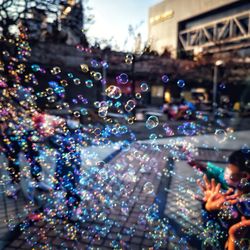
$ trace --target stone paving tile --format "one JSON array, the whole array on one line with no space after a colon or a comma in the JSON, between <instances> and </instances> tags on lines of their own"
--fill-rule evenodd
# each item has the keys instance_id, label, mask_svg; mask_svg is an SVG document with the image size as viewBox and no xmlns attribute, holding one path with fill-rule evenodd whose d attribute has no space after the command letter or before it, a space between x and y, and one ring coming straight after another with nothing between
<instances>
[{"instance_id":1,"label":"stone paving tile","mask_svg":"<svg viewBox=\"0 0 250 250\"><path fill-rule=\"evenodd\" d=\"M94 236L89 229L95 226L98 220L90 221L88 226L85 222L83 227L87 229L86 233L89 237L89 239L81 237L78 242L78 247L86 247L90 244L92 246L101 246L101 250L105 247L112 248L112 241L117 239L117 232L121 232L121 240L126 245L126 249L141 249L144 247L153 246L152 240L151 242L146 241L144 246L144 237L148 229L142 226L135 227L132 238L129 234L131 227L137 224L138 216L140 212L140 206L147 204L149 205L154 203L154 197L146 194L143 191L143 187L145 183L151 181L154 185L155 192L157 191L160 183L160 178L157 178L156 174L162 172L166 165L165 161L163 158L168 152L163 150L159 152L153 150L149 147L145 147L145 145L140 145L136 144L128 151L120 153L120 155L116 157L109 163L109 167L113 167L116 163L126 164L130 164L130 156L135 150L142 155L147 154L151 162L155 161L154 169L146 170L146 173L140 172L140 162L132 157L133 165L136 176L138 180L137 182L127 186L129 193L121 198L120 202L125 200L129 205L129 212L127 215L123 215L119 207L112 209L109 218L121 225L121 227L111 227L115 230L109 229L110 233L106 237L95 240L91 240L91 235ZM55 238L56 234L52 231L47 229L45 231L50 246L59 246L64 242L71 245L73 248L73 244L60 238ZM31 226L34 228L29 228L30 232L37 232L35 228L44 227L42 223ZM139 199L129 204L130 197L134 196ZM64 225L59 223L56 227L57 230ZM122 176L127 170L125 169L119 173ZM12 242L8 247L13 247ZM125 158L129 162L123 162ZM21 236L17 238L22 240ZM24 247L28 246L24 243Z\"/></svg>"},{"instance_id":2,"label":"stone paving tile","mask_svg":"<svg viewBox=\"0 0 250 250\"><path fill-rule=\"evenodd\" d=\"M166 163L166 156L168 152L162 147L160 152L154 150L148 145L136 145L131 146L129 151L122 152L108 163L108 167L112 168L117 164L126 165L131 164L130 157L133 152L137 151L142 154L147 154L151 162L155 162L153 169L146 169L145 172L140 172L140 164L134 159L132 159L136 178L137 176L138 182L126 186L127 195L120 197L120 201L127 201L129 210L127 215L123 214L119 206L108 211L108 219L119 224L119 227L115 225L110 225L107 233L103 233L101 237L95 239L95 233L91 232L94 226L104 226L103 222L96 218L91 219L83 224L80 225L82 233L75 243L59 237L58 231L63 233L64 221L58 220L54 226L58 232L56 232L41 223L37 223L32 226L34 228L44 228L48 244L54 249L62 247L63 242L66 248L69 244L72 248L79 249L86 249L90 245L94 249L112 249L113 241L117 239L117 233L120 233L122 237L121 240L124 245L124 249L150 249L154 244L151 239L147 239L147 235L150 230L149 225L137 225L132 236L127 235L126 231L129 231L131 226L135 225L141 212L140 205L150 205L155 202L154 197L143 193L143 187L146 182L151 181L154 185L155 192L161 188L161 180L162 176L157 176L157 173L166 173L165 178L171 177L171 184L167 191L167 201L164 213L166 217L170 218L183 227L182 232L189 236L191 230L193 234L199 234L201 229L200 226L201 221L200 214L201 206L199 202L192 198L197 189L195 181L198 177L195 171L187 165L184 161L176 162L173 171L165 171ZM178 249L178 242L180 239L176 233L170 230L168 237L171 239L162 249ZM24 236L21 235L8 246L13 248L16 241L20 241L24 243L23 248L28 247L25 243ZM211 156L208 150L203 154L204 149L199 155L200 159ZM215 156L222 162L224 154ZM118 173L122 176L126 172L125 168ZM129 202L134 195L138 199L130 203ZM115 187L110 179L109 183L115 192ZM188 243L187 249L193 249ZM93 205L90 200L89 206ZM103 191L108 192L108 188ZM90 185L88 189L91 191Z\"/></svg>"}]
</instances>

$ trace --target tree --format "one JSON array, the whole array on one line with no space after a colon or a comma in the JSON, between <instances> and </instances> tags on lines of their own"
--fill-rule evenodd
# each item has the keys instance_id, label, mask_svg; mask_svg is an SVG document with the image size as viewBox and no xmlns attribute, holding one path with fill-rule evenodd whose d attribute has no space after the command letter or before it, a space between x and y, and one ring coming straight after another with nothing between
<instances>
[{"instance_id":1,"label":"tree","mask_svg":"<svg viewBox=\"0 0 250 250\"><path fill-rule=\"evenodd\" d=\"M53 42L56 36L63 37L64 35L66 42L70 40L72 44L77 43L84 43L84 45L88 45L85 34L88 25L90 25L93 21L93 15L86 15L90 9L87 5L87 0L2 0L0 7L0 32L6 37L10 34L12 29L14 29L14 34L17 29L17 25L20 20L23 24L28 27L30 39L38 41L45 40L53 38Z\"/></svg>"}]
</instances>

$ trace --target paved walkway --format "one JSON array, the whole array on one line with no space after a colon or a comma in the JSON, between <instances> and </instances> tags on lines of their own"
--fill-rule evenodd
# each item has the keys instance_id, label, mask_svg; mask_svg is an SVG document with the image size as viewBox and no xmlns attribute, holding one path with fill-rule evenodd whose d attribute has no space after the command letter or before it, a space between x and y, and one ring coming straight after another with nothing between
<instances>
[{"instance_id":1,"label":"paved walkway","mask_svg":"<svg viewBox=\"0 0 250 250\"><path fill-rule=\"evenodd\" d=\"M116 143L107 148L102 148L102 154L96 154L101 148L86 148L82 151L85 158L81 185L83 201L81 205L83 213L81 222L70 222L58 217L51 201L52 196L40 196L44 207L50 208L43 211L44 215L43 219L38 222L32 223L26 219L19 229L5 249L115 249L119 248L126 249L149 249L153 247L157 249L200 249L198 239L202 232L202 225L200 215L201 204L193 198L197 191L195 180L201 177L199 173L189 167L181 157L175 163L168 157L172 154L169 145L180 144L180 140L185 143L192 141L197 147L194 155L197 159L214 161L223 167L230 152L237 147L249 142L249 131L234 133L235 137L233 143L222 144L226 147L215 148L214 136L209 136L190 138L175 138L159 140L155 143L151 141L144 141L123 147L123 151L119 152L108 162L106 157L118 150L120 146ZM23 206L33 209L37 208L33 204L29 204L21 195L17 201L6 199L2 192L0 199L1 209L0 219L1 223L1 236L6 235L6 210L14 223L9 222L9 226L17 224L28 214L20 211L30 212L29 208L23 211ZM106 160L94 168L92 164L105 160ZM203 147L202 141L206 141L209 147ZM56 205L63 207L63 200Z\"/></svg>"},{"instance_id":2,"label":"paved walkway","mask_svg":"<svg viewBox=\"0 0 250 250\"><path fill-rule=\"evenodd\" d=\"M106 166L106 170L108 175L104 186L93 181L101 177L101 167L97 172L87 173L90 183L84 187L84 194L87 199L83 201L82 206L90 210L88 216L84 217L84 223L70 223L47 214L45 219L26 228L18 238L9 245L6 249L29 249L33 247L36 249L43 249L49 241L49 246L53 249L61 249L66 246L70 249L86 249L87 246L98 247L102 249L110 249L120 247L127 249L139 249L151 247L156 243L153 239L154 229L159 222L155 221L154 214L158 211L154 205L154 195L157 191L161 180L159 173L162 173L166 165L165 157L167 153L163 148L161 151L154 151L150 147L143 145L135 144L125 151L113 158ZM29 239L30 244L23 239ZM94 179L91 175L91 174L95 175Z\"/></svg>"}]
</instances>

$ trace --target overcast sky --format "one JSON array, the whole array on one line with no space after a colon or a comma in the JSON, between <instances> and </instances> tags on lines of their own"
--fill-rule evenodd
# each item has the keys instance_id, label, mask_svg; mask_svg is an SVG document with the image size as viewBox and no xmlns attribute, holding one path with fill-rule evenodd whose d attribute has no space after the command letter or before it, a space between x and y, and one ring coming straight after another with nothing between
<instances>
[{"instance_id":1,"label":"overcast sky","mask_svg":"<svg viewBox=\"0 0 250 250\"><path fill-rule=\"evenodd\" d=\"M130 24L134 27L140 26L135 30L136 34L141 32L142 38L142 44L144 44L147 39L148 27L147 25L148 21L148 8L156 3L161 2L161 0L95 0L89 0L89 6L93 8L92 12L95 16L95 23L91 27L88 33L88 37L96 37L100 39L106 39L108 40L113 37L112 45L117 44L120 50L131 50L134 45L134 38L129 35L128 28ZM128 40L127 45L123 46L127 38Z\"/></svg>"}]
</instances>

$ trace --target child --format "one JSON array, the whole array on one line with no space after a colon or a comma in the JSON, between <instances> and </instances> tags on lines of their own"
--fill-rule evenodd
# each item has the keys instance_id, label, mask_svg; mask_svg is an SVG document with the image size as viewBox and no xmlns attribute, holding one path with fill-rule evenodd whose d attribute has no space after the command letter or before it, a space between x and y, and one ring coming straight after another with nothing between
<instances>
[{"instance_id":1,"label":"child","mask_svg":"<svg viewBox=\"0 0 250 250\"><path fill-rule=\"evenodd\" d=\"M240 221L242 216L244 216L249 219L250 217L250 152L246 152L239 150L232 153L229 157L228 164L224 171L214 171L220 174L215 176L218 180L222 178L221 173L223 172L223 182L229 189L224 192L221 189L221 183L216 184L214 177L211 181L204 174L204 185L199 180L198 184L204 194L203 198L205 210L209 213L204 213L206 218L206 219L215 221L220 223L221 229L227 232L230 227ZM211 176L211 170L210 173Z\"/></svg>"},{"instance_id":2,"label":"child","mask_svg":"<svg viewBox=\"0 0 250 250\"><path fill-rule=\"evenodd\" d=\"M81 156L80 151L81 149L81 145L83 141L83 137L80 128L79 120L74 120L73 123L70 119L66 124L62 125L57 131L54 136L50 137L50 142L53 147L57 149L58 153L56 162L55 179L55 187L56 193L62 191L66 193L66 202L68 210L66 216L69 219L75 219L78 207L81 200L79 193L77 189L77 185L79 181L80 170L81 164ZM75 125L78 124L78 126Z\"/></svg>"}]
</instances>

